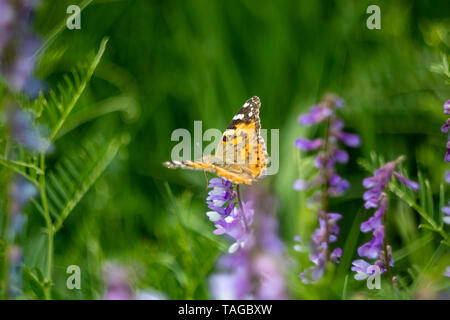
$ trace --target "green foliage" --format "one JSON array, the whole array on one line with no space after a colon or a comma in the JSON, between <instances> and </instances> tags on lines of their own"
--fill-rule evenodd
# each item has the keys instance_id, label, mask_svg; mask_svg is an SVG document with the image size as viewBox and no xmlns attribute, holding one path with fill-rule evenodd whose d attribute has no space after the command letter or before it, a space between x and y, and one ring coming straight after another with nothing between
<instances>
[{"instance_id":1,"label":"green foliage","mask_svg":"<svg viewBox=\"0 0 450 320\"><path fill-rule=\"evenodd\" d=\"M65 220L84 195L95 182L115 157L120 148L126 140L125 136L113 137L110 141L95 142L97 141L90 141L74 152L72 150L72 155L64 157L46 177L47 182L45 186L48 197L48 209L54 220L54 231L57 232L62 226ZM35 201L34 203L41 214L45 215L44 209Z\"/></svg>"},{"instance_id":2,"label":"green foliage","mask_svg":"<svg viewBox=\"0 0 450 320\"><path fill-rule=\"evenodd\" d=\"M448 226L442 226L442 207L447 204L448 186L442 183L448 164L443 162L446 138L438 129L446 119L441 106L450 96L448 85L448 1L381 1L382 30L368 30L365 26L369 1L241 1L46 1L39 8L35 27L44 38L37 74L51 89L34 101L14 97L36 115L35 124L54 142L54 153L42 155L33 153L16 146L6 152L4 134L0 130L0 180L4 186L14 171L39 187L40 195L25 209L28 219L27 228L17 241L24 250L24 298L53 298L90 299L101 298L104 291L102 266L111 260L129 266L133 275L132 287L137 290L156 289L172 299L209 299L208 277L214 272L217 257L226 252L227 243L212 234L213 226L205 215L205 179L202 173L165 170L160 164L169 159L174 142L170 141L172 131L180 127L192 131L194 120L202 120L203 130L213 128L223 129L242 103L252 95L258 95L262 100L261 121L263 128L280 130L278 174L260 181L279 201L276 213L281 225L280 235L286 245L286 259L291 264L285 279L292 299L403 299L436 297L449 288L441 273L449 263ZM294 179L310 177L314 159L301 156L292 146L296 136L314 136L313 128L298 127L297 118L329 91L339 94L345 101L345 107L339 110L347 129L362 135L362 148L351 151L349 164L339 168L341 175L353 185L345 195L330 202L330 209L343 215L338 243L344 252L341 262L318 286L303 285L297 274L310 264L307 252L294 253L292 237L299 234L307 242L317 222L314 212L307 205L308 194L291 190ZM388 160L406 154L404 169L420 182L421 192L413 193L394 182L390 187L394 197L391 206L389 240L394 250L395 272L399 278L399 292L391 293L383 281L381 291L369 291L363 282L355 281L349 268L359 246L367 238L358 228L369 215L362 205L362 179L380 163L371 158L372 151ZM66 266L78 264L82 271L82 289L70 291L65 286ZM81 30L69 30L65 27L66 7L77 3L82 9ZM358 158L365 159L363 168L356 163ZM0 87L0 99L5 95L5 88ZM274 143L268 137L268 152Z\"/></svg>"},{"instance_id":3,"label":"green foliage","mask_svg":"<svg viewBox=\"0 0 450 320\"><path fill-rule=\"evenodd\" d=\"M63 82L61 82L56 85L57 89L49 92L49 99L37 99L33 107L40 121L50 129L49 139L52 141L57 138L59 132L71 113L86 87L101 59L106 47L107 39L104 38L97 53L93 58L88 58L88 62L80 65L72 73L71 78L68 74L63 76Z\"/></svg>"}]
</instances>

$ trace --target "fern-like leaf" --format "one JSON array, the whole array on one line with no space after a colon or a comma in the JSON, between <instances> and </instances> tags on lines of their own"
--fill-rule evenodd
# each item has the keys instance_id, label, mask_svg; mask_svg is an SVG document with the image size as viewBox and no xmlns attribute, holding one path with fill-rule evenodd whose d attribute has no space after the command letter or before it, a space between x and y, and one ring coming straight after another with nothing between
<instances>
[{"instance_id":1,"label":"fern-like leaf","mask_svg":"<svg viewBox=\"0 0 450 320\"><path fill-rule=\"evenodd\" d=\"M56 90L51 90L45 98L41 97L34 102L32 108L38 116L40 122L44 123L50 130L50 134L49 139L53 141L57 138L58 133L69 116L86 87L101 59L106 47L107 39L104 39L101 44L97 54L89 59L88 62L81 65L72 72L72 76L66 75L63 77L63 81L57 84Z\"/></svg>"},{"instance_id":2,"label":"fern-like leaf","mask_svg":"<svg viewBox=\"0 0 450 320\"><path fill-rule=\"evenodd\" d=\"M106 143L96 142L90 142L82 146L78 152L64 158L56 165L54 170L47 175L46 182L45 191L48 197L48 209L54 221L54 232L57 232L62 226L65 220L87 192L112 161L125 141L124 136L117 136ZM39 211L43 210L37 205Z\"/></svg>"}]
</instances>

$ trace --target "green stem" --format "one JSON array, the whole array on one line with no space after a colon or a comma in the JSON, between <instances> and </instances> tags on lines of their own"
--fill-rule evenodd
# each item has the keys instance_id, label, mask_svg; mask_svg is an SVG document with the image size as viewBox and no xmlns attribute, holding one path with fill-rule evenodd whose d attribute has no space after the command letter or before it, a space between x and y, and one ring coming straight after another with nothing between
<instances>
[{"instance_id":1,"label":"green stem","mask_svg":"<svg viewBox=\"0 0 450 320\"><path fill-rule=\"evenodd\" d=\"M5 195L4 199L5 199L3 210L2 232L1 233L3 240L3 262L1 275L3 276L2 287L3 295L1 299L8 300L9 275L9 260L10 258L9 253L11 242L10 237L8 233L9 232L10 218L9 200L8 193L8 184L7 184L4 191ZM10 179L5 180L10 182Z\"/></svg>"},{"instance_id":2,"label":"green stem","mask_svg":"<svg viewBox=\"0 0 450 320\"><path fill-rule=\"evenodd\" d=\"M52 269L53 261L54 239L54 230L50 214L48 207L48 202L45 187L45 158L44 154L41 154L40 159L40 167L43 173L40 177L39 184L39 188L41 197L42 207L44 211L45 215L44 216L46 225L47 241L47 263L45 275L45 283L46 281L45 293L46 299L50 299L50 290L52 283Z\"/></svg>"},{"instance_id":3,"label":"green stem","mask_svg":"<svg viewBox=\"0 0 450 320\"><path fill-rule=\"evenodd\" d=\"M386 270L387 272L389 282L392 288L394 287L394 284L391 269L389 263L389 255L387 241L387 214L388 208L386 208L386 211L383 218L384 231L383 244L384 257ZM387 189L386 192L386 197L388 197L388 191ZM388 202L388 198L386 199Z\"/></svg>"},{"instance_id":4,"label":"green stem","mask_svg":"<svg viewBox=\"0 0 450 320\"><path fill-rule=\"evenodd\" d=\"M9 288L10 276L9 272L10 256L10 248L12 244L13 240L10 235L10 212L11 214L9 191L9 187L12 182L12 175L10 172L6 172L2 180L7 182L3 187L3 195L4 199L2 228L1 232L1 236L3 240L3 262L2 269L0 273L4 280L1 282L3 293L2 299L8 300L9 296L8 292ZM9 149L9 144L7 139L7 141L4 153L7 154Z\"/></svg>"},{"instance_id":5,"label":"green stem","mask_svg":"<svg viewBox=\"0 0 450 320\"><path fill-rule=\"evenodd\" d=\"M450 243L450 238L445 232L442 227L439 227L432 218L428 216L426 212L412 199L404 192L396 186L394 184L390 184L389 188L393 192L401 199L404 201L420 215L431 227L433 231L439 233L444 239L446 243Z\"/></svg>"}]
</instances>

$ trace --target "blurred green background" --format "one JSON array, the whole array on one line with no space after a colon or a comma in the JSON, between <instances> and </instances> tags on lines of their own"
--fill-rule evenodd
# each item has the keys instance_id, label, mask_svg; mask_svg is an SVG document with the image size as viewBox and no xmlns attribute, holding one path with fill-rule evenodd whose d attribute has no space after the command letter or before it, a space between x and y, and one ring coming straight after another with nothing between
<instances>
[{"instance_id":1,"label":"blurred green background","mask_svg":"<svg viewBox=\"0 0 450 320\"><path fill-rule=\"evenodd\" d=\"M256 95L262 100L261 119L263 128L280 130L280 165L278 174L259 182L279 198L276 215L279 219L281 236L286 242L288 263L287 281L291 298L340 298L346 273L348 273L349 298L365 296L357 291L362 285L352 279L349 265L363 239L356 225L369 216L362 211L362 178L368 175L357 163L357 158L368 158L372 150L389 160L403 154L407 156L407 172L415 179L419 169L431 182L431 188L436 199L447 166L443 161L446 137L438 130L446 118L441 107L450 96L449 88L443 77L430 71L430 65L442 62L442 54L448 54L450 44L449 25L450 2L446 1L214 1L200 0L178 1L93 1L81 12L81 30L62 30L49 45L37 73L51 87L88 54L97 49L103 37L108 36L109 40L104 57L76 108L88 113L86 122L60 139L50 160L75 146L92 132L101 132L106 136L122 131L129 133L129 142L71 215L55 239L55 282L61 294L68 298L98 298L102 296L102 266L105 261L118 261L133 269L133 286L158 290L172 299L209 298L207 278L214 270L215 259L228 248L226 242L212 234L213 227L207 218L205 177L202 173L174 171L162 167L161 163L169 159L174 142L170 141L172 131L179 127L193 131L193 120L203 120L203 127L224 129L239 107L251 96ZM331 204L334 211L343 214L339 244L346 249L339 275L331 291L302 285L297 276L307 260L291 250L294 235L301 234L306 240L317 222L314 214L305 209L304 196L292 190L292 182L303 175L305 162L293 143L297 136L314 136L314 129L299 127L297 117L320 99L325 92L333 92L345 99L345 107L339 111L348 129L362 136L362 147L351 151L351 162L337 170L353 184L351 190ZM394 251L406 247L419 236L416 226L420 221L405 205L394 203L391 216L393 226L389 235ZM66 20L66 7L80 1L43 1L37 14L35 26L45 40ZM424 270L439 242L436 237L403 256L396 265L398 272L408 274L408 268ZM45 263L38 249L46 240L38 226L43 224L40 217L30 212L27 236L26 259L28 265ZM82 289L70 291L65 286L67 265L78 264L82 271ZM381 7L381 30L366 29L366 9L372 3ZM440 271L450 260L446 257L429 276L431 285L439 284Z\"/></svg>"}]
</instances>

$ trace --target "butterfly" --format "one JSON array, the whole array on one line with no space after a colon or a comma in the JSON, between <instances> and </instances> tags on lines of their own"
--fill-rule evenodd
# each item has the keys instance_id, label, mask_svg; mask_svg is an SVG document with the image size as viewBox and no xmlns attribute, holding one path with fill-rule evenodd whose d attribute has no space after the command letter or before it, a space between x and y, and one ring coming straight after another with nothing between
<instances>
[{"instance_id":1,"label":"butterfly","mask_svg":"<svg viewBox=\"0 0 450 320\"><path fill-rule=\"evenodd\" d=\"M254 96L247 100L232 119L222 136L215 150L215 154L205 156L197 161L185 160L175 160L162 163L169 168L180 168L202 170L214 173L223 178L237 184L251 184L256 180L264 176L267 167L268 157L264 140L260 134L260 125L259 110L261 106L260 98Z\"/></svg>"}]
</instances>

